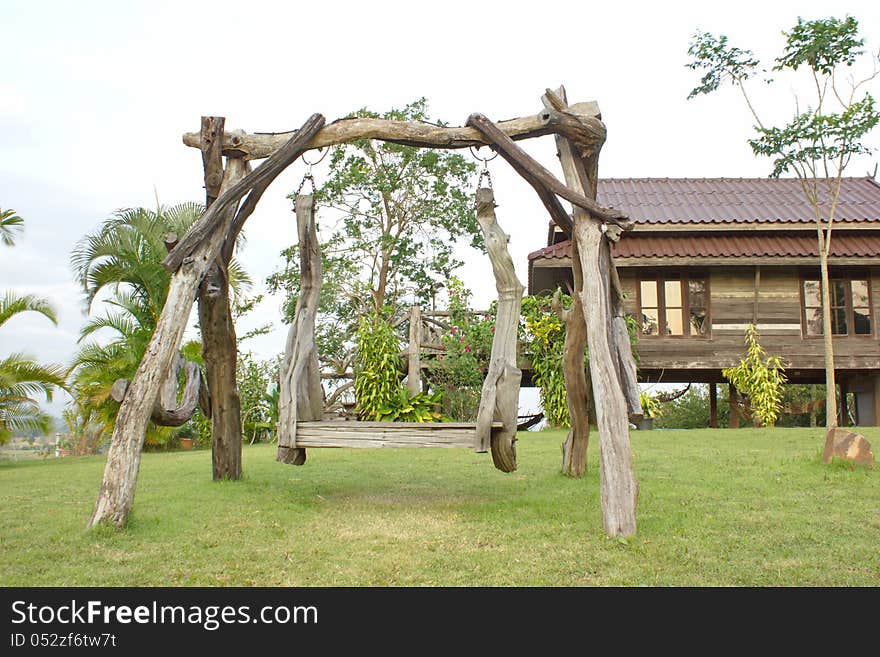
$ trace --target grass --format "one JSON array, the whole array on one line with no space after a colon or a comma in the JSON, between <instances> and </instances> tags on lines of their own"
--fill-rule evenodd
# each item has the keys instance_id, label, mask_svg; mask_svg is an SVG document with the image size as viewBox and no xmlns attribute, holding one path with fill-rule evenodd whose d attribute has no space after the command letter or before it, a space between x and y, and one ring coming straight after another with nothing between
<instances>
[{"instance_id":1,"label":"grass","mask_svg":"<svg viewBox=\"0 0 880 657\"><path fill-rule=\"evenodd\" d=\"M743 429L633 432L634 465L641 485L638 536L628 541L609 540L601 529L596 434L591 439L588 477L576 481L559 475L561 432L527 433L519 437L519 471L506 475L495 470L488 455L461 450L310 450L308 464L298 468L275 463L273 446L245 447L245 478L239 482L211 482L209 451L144 454L133 516L126 530L84 530L104 472L102 457L0 463L0 585L123 586L167 585L346 586L446 585L523 586L614 585L693 586L880 586L880 471L838 462L826 467L819 462L822 429ZM875 449L880 443L880 428L864 430Z\"/></svg>"}]
</instances>

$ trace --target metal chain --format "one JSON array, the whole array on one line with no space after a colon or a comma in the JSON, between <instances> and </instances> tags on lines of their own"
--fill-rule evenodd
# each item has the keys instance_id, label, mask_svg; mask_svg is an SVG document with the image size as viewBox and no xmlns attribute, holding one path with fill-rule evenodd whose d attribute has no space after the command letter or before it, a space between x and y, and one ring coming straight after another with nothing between
<instances>
[{"instance_id":1,"label":"metal chain","mask_svg":"<svg viewBox=\"0 0 880 657\"><path fill-rule=\"evenodd\" d=\"M496 151L492 157L485 158L478 155L479 146L475 152L474 147L470 146L469 149L472 156L483 164L479 175L477 183L478 190L482 184L483 178L485 178L489 189L492 189L492 180L488 168L488 163L499 155Z\"/></svg>"},{"instance_id":2,"label":"metal chain","mask_svg":"<svg viewBox=\"0 0 880 657\"><path fill-rule=\"evenodd\" d=\"M481 186L483 178L486 178L487 184L489 189L493 188L491 176L487 166L484 164L483 170L480 173L478 179L477 186L478 190Z\"/></svg>"}]
</instances>

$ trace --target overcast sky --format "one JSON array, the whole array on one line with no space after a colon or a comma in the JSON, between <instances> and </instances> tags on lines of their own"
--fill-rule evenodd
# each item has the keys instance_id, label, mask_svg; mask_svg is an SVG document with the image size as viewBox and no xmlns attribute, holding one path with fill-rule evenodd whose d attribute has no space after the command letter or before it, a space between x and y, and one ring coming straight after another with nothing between
<instances>
[{"instance_id":1,"label":"overcast sky","mask_svg":"<svg viewBox=\"0 0 880 657\"><path fill-rule=\"evenodd\" d=\"M380 111L426 96L433 116L459 126L475 110L497 120L538 113L544 88L566 84L570 102L598 100L609 132L599 168L604 177L766 177L771 165L753 157L746 142L753 123L733 89L686 102L698 75L686 68L688 43L696 28L722 34L766 60L779 54L783 30L804 18L855 15L875 52L880 38L880 1L644 2L391 2L166 2L1 0L0 5L0 208L14 208L26 221L26 233L15 248L0 248L0 288L45 296L58 308L58 328L39 317L18 316L0 330L0 356L23 349L44 362L70 362L84 317L81 292L72 280L68 256L75 242L118 208L167 204L204 199L200 153L181 144L182 132L198 130L200 115L225 115L227 128L272 132L295 128L316 111L331 121L363 106ZM279 251L296 239L288 195L305 172L299 162L274 182L246 227L247 247L238 255L262 292L265 278L280 264ZM501 225L512 235L511 247L522 281L526 278L526 253L545 245L548 217L532 189L499 158L491 164ZM270 321L277 330L250 343L250 349L265 358L282 351L285 331L279 320L280 299L269 297L238 331ZM463 252L469 263L460 275L475 289L476 305L486 305L494 293L488 260ZM767 113L785 117L791 112L793 88L783 86L758 98ZM552 139L531 140L526 148L547 166L558 172ZM850 174L865 175L870 163L866 162Z\"/></svg>"}]
</instances>

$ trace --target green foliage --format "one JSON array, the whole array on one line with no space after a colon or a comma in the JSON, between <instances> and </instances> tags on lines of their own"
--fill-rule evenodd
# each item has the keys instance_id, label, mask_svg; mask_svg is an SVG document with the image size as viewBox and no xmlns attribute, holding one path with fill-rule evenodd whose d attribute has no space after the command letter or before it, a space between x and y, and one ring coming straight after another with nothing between
<instances>
[{"instance_id":1,"label":"green foliage","mask_svg":"<svg viewBox=\"0 0 880 657\"><path fill-rule=\"evenodd\" d=\"M854 17L832 18L806 21L801 18L790 32L782 32L786 38L783 54L775 60L774 71L797 71L802 65L809 69L815 94L814 100L803 108L798 103L792 120L781 126L767 126L762 123L750 102L743 82L755 74L758 64L751 52L730 46L724 36L716 37L708 33L696 33L687 52L694 59L687 67L696 70L707 70L699 86L692 90L688 98L714 91L726 80L739 87L757 122L757 137L748 141L755 154L774 158L773 177L792 172L803 179L831 178L841 175L853 156L867 154L874 150L861 140L880 122L880 115L870 94L857 95L860 86L874 76L858 82L851 79L848 92L838 86L840 67L852 67L863 52L864 40L857 38L858 23ZM831 211L820 213L831 221L838 191L832 187L827 202ZM807 191L808 197L816 208L820 204L816 188Z\"/></svg>"},{"instance_id":2,"label":"green foliage","mask_svg":"<svg viewBox=\"0 0 880 657\"><path fill-rule=\"evenodd\" d=\"M444 409L446 414L458 421L474 421L477 416L483 380L490 358L495 328L495 317L492 310L488 315L476 315L470 307L471 294L460 279L452 275L447 284L449 296L448 305L451 326L440 338L446 351L428 363L428 380L433 387L443 391Z\"/></svg>"},{"instance_id":3,"label":"green foliage","mask_svg":"<svg viewBox=\"0 0 880 657\"><path fill-rule=\"evenodd\" d=\"M401 422L412 422L419 423L443 421L450 419L445 417L437 410L443 402L443 395L439 392L433 393L420 392L415 395L411 394L406 387L400 386L390 403L378 409L376 419L380 421Z\"/></svg>"},{"instance_id":4,"label":"green foliage","mask_svg":"<svg viewBox=\"0 0 880 657\"><path fill-rule=\"evenodd\" d=\"M23 229L24 220L16 214L14 210L4 210L0 207L0 244L7 246L14 246L16 235L21 233Z\"/></svg>"},{"instance_id":5,"label":"green foliage","mask_svg":"<svg viewBox=\"0 0 880 657\"><path fill-rule=\"evenodd\" d=\"M399 365L400 344L391 324L379 315L363 316L359 321L357 333L357 358L355 362L355 396L357 404L356 411L360 420L378 420L385 410L392 407L401 400L399 393L401 387Z\"/></svg>"},{"instance_id":6,"label":"green foliage","mask_svg":"<svg viewBox=\"0 0 880 657\"><path fill-rule=\"evenodd\" d=\"M552 427L566 427L570 426L565 387L563 359L564 353L565 326L551 306L551 298L546 296L527 296L523 298L521 315L523 319L521 338L523 353L531 362L533 382L539 387L542 406L547 423ZM567 295L559 295L563 306L567 308L571 306L571 298Z\"/></svg>"},{"instance_id":7,"label":"green foliage","mask_svg":"<svg viewBox=\"0 0 880 657\"><path fill-rule=\"evenodd\" d=\"M203 207L196 203L185 203L169 207L160 205L156 210L141 208L119 210L76 244L71 255L71 266L85 294L88 310L92 309L101 292L107 292L102 301L107 309L104 316L92 316L81 329L80 344L71 368L76 399L96 410L107 427L112 429L120 405L109 397L111 388L117 378L132 379L153 334L167 297L171 276L161 264L167 253L163 237L168 233L183 235L202 214ZM168 447L175 433L173 429L149 424L145 445L149 448ZM239 293L250 285L250 279L234 260L229 267L230 288ZM109 332L112 338L83 342L100 331ZM209 426L207 418L200 418L200 436ZM190 346L190 352L200 351L200 347Z\"/></svg>"},{"instance_id":8,"label":"green foliage","mask_svg":"<svg viewBox=\"0 0 880 657\"><path fill-rule=\"evenodd\" d=\"M482 235L474 214L471 184L475 165L459 153L366 140L335 146L331 152L326 182L317 190L316 202L321 210L319 229L324 274L316 333L319 355L324 369L343 374L348 365L359 316L381 313L415 301L426 305L452 272L462 264L454 255L455 244L465 241L482 248ZM298 245L284 251L285 265L266 280L271 292L285 292L284 316L291 322L300 289L300 269ZM427 102L423 97L401 108L379 113L364 108L353 113L353 117L429 122Z\"/></svg>"},{"instance_id":9,"label":"green foliage","mask_svg":"<svg viewBox=\"0 0 880 657\"><path fill-rule=\"evenodd\" d=\"M658 418L663 416L664 412L660 401L655 397L649 394L645 391L640 391L640 402L645 418Z\"/></svg>"},{"instance_id":10,"label":"green foliage","mask_svg":"<svg viewBox=\"0 0 880 657\"><path fill-rule=\"evenodd\" d=\"M696 32L693 37L688 52L694 60L686 66L693 70L705 70L704 76L700 79L701 84L689 93L688 99L715 91L726 81L738 84L754 75L759 64L752 52L729 45L727 37L723 35L717 36L707 32Z\"/></svg>"},{"instance_id":11,"label":"green foliage","mask_svg":"<svg viewBox=\"0 0 880 657\"><path fill-rule=\"evenodd\" d=\"M835 69L841 65L852 66L863 52L864 39L858 39L858 22L854 17L848 16L842 20L832 17L825 19L807 21L799 17L798 22L790 32L783 32L786 38L786 45L783 55L776 60L775 70L789 69L796 70L804 63L812 70L823 75L832 75Z\"/></svg>"},{"instance_id":12,"label":"green foliage","mask_svg":"<svg viewBox=\"0 0 880 657\"><path fill-rule=\"evenodd\" d=\"M237 386L241 402L242 416L242 435L253 442L265 435L268 439L274 436L278 416L277 401L278 389L275 383L278 379L279 360L260 361L248 352L238 354L237 367Z\"/></svg>"},{"instance_id":13,"label":"green foliage","mask_svg":"<svg viewBox=\"0 0 880 657\"><path fill-rule=\"evenodd\" d=\"M56 388L67 389L67 369L57 364L41 365L23 353L13 353L0 360L0 446L17 433L30 434L35 432L46 435L51 429L51 418L41 410L37 396L43 396L50 402ZM19 296L12 292L5 292L0 297L0 327L14 317L26 312L35 312L44 316L57 326L56 313L48 301L32 295ZM0 241L9 246L13 245L15 232L21 230L23 221L11 211L0 211Z\"/></svg>"},{"instance_id":14,"label":"green foliage","mask_svg":"<svg viewBox=\"0 0 880 657\"><path fill-rule=\"evenodd\" d=\"M745 333L746 355L736 367L723 369L722 373L741 394L748 396L753 413L764 426L773 426L778 418L782 407L783 385L786 380L782 359L777 356L768 356L759 343L756 325L750 324Z\"/></svg>"},{"instance_id":15,"label":"green foliage","mask_svg":"<svg viewBox=\"0 0 880 657\"><path fill-rule=\"evenodd\" d=\"M781 127L756 128L759 136L748 141L755 154L773 158L774 167L771 176L778 177L785 173L804 171L812 168L814 163L824 160L846 162L854 155L869 154L874 150L859 140L877 125L880 115L875 108L873 98L867 94L862 100L850 103L841 113L822 114L818 111L807 109L798 114L787 124Z\"/></svg>"}]
</instances>

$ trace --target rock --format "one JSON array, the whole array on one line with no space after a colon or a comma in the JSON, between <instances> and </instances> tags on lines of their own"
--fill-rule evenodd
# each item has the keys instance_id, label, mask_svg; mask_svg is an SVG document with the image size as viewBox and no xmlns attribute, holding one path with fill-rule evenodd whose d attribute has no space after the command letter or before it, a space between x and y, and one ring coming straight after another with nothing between
<instances>
[{"instance_id":1,"label":"rock","mask_svg":"<svg viewBox=\"0 0 880 657\"><path fill-rule=\"evenodd\" d=\"M830 463L833 457L838 457L874 468L874 458L870 444L862 435L845 429L836 428L828 431L826 435L826 442L822 460L826 463Z\"/></svg>"}]
</instances>

